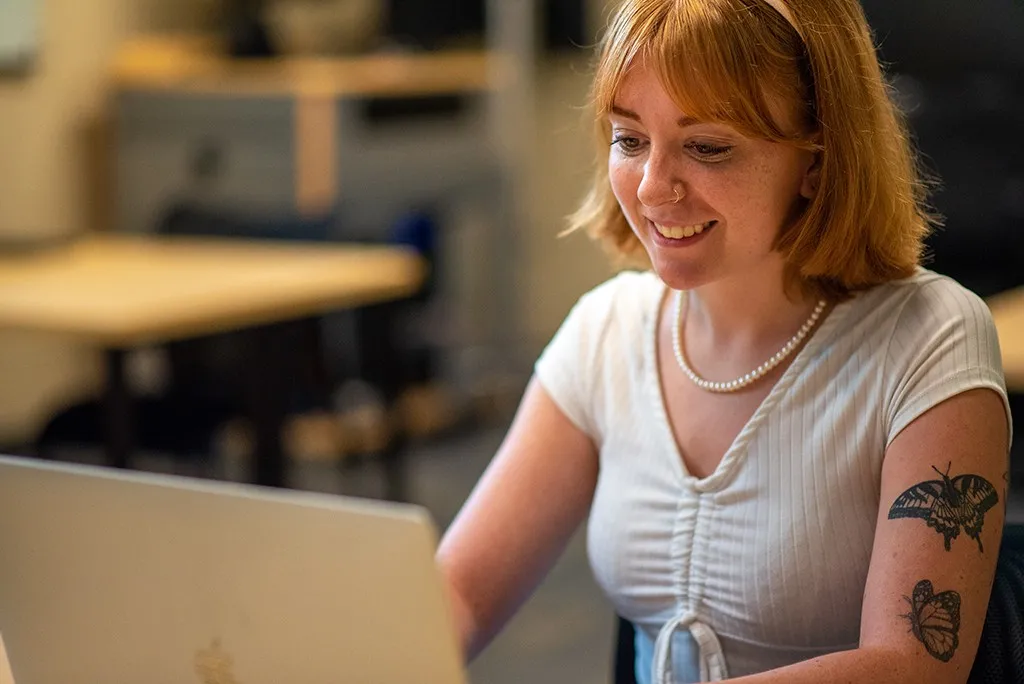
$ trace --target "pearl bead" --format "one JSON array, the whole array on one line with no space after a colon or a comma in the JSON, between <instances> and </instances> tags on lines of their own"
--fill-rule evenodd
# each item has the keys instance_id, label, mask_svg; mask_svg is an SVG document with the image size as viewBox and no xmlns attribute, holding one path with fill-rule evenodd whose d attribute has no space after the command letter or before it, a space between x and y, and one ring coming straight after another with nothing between
<instances>
[{"instance_id":1,"label":"pearl bead","mask_svg":"<svg viewBox=\"0 0 1024 684\"><path fill-rule=\"evenodd\" d=\"M682 348L681 334L682 330L681 311L683 292L677 293L674 311L674 322L672 330L673 351L679 366L685 375L699 388L716 393L733 392L748 386L781 363L794 351L813 328L827 305L824 299L819 301L808 319L797 332L781 349L752 371L734 380L725 382L709 381L697 375L687 364Z\"/></svg>"}]
</instances>

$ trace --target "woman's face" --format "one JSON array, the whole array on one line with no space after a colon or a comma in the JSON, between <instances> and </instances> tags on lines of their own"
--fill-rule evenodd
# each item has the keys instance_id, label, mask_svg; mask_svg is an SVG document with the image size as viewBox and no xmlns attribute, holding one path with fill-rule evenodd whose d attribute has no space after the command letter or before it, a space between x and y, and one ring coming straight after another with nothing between
<instances>
[{"instance_id":1,"label":"woman's face","mask_svg":"<svg viewBox=\"0 0 1024 684\"><path fill-rule=\"evenodd\" d=\"M755 283L759 277L779 277L783 258L771 248L781 228L794 218L800 198L813 196L813 154L784 144L745 137L728 125L696 122L678 109L652 70L635 65L627 74L609 116L612 133L609 167L610 185L631 227L648 252L655 272L673 289L688 289L731 278L746 278Z\"/></svg>"}]
</instances>

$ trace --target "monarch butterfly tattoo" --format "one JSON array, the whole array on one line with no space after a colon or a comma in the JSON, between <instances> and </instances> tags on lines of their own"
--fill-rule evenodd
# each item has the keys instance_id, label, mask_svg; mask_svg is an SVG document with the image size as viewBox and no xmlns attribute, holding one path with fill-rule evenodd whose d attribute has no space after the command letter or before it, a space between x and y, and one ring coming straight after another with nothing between
<instances>
[{"instance_id":1,"label":"monarch butterfly tattoo","mask_svg":"<svg viewBox=\"0 0 1024 684\"><path fill-rule=\"evenodd\" d=\"M999 501L998 493L990 482L978 475L966 474L949 478L949 465L945 474L932 466L942 479L922 482L908 489L898 496L890 508L887 519L908 518L921 518L926 520L928 525L943 535L945 550L950 551L952 540L959 536L961 528L978 543L979 551L984 551L980 535L983 527L985 513Z\"/></svg>"},{"instance_id":2,"label":"monarch butterfly tattoo","mask_svg":"<svg viewBox=\"0 0 1024 684\"><path fill-rule=\"evenodd\" d=\"M912 597L903 597L911 605L911 612L902 616L910 620L911 630L917 639L922 642L930 655L944 662L948 662L954 654L959 644L960 612L961 596L955 591L945 591L935 594L931 581L925 579L918 582L913 591Z\"/></svg>"}]
</instances>

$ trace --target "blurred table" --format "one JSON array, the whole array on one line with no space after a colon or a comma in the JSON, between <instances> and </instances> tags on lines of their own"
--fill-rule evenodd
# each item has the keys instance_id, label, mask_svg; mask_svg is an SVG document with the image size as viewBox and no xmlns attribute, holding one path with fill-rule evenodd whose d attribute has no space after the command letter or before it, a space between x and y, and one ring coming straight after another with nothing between
<instances>
[{"instance_id":1,"label":"blurred table","mask_svg":"<svg viewBox=\"0 0 1024 684\"><path fill-rule=\"evenodd\" d=\"M254 480L261 485L282 486L286 484L281 432L286 410L276 377L281 366L278 355L291 353L274 339L274 324L333 311L393 301L415 293L425 277L423 260L413 252L395 247L316 244L239 239L135 237L108 235L85 238L67 245L0 256L0 327L65 334L96 344L105 350L107 370L105 390L106 448L111 465L127 468L132 447L131 400L125 377L125 352L136 346L166 342L236 329L252 329L252 348L246 350L251 375L259 380L253 418L256 439Z\"/></svg>"},{"instance_id":2,"label":"blurred table","mask_svg":"<svg viewBox=\"0 0 1024 684\"><path fill-rule=\"evenodd\" d=\"M1012 392L1024 392L1024 288L1017 288L992 297L987 300L997 329L1002 356L1004 372L1008 390Z\"/></svg>"}]
</instances>

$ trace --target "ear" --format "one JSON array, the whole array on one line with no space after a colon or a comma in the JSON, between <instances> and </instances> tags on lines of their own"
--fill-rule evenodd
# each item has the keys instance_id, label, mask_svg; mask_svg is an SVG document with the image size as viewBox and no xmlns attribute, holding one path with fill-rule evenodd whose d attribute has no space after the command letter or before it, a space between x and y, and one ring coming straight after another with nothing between
<instances>
[{"instance_id":1,"label":"ear","mask_svg":"<svg viewBox=\"0 0 1024 684\"><path fill-rule=\"evenodd\" d=\"M819 186L821 171L822 152L818 151L809 153L809 163L805 171L800 188L800 195L807 199L812 199L816 196ZM813 142L820 145L820 135L815 135Z\"/></svg>"}]
</instances>

